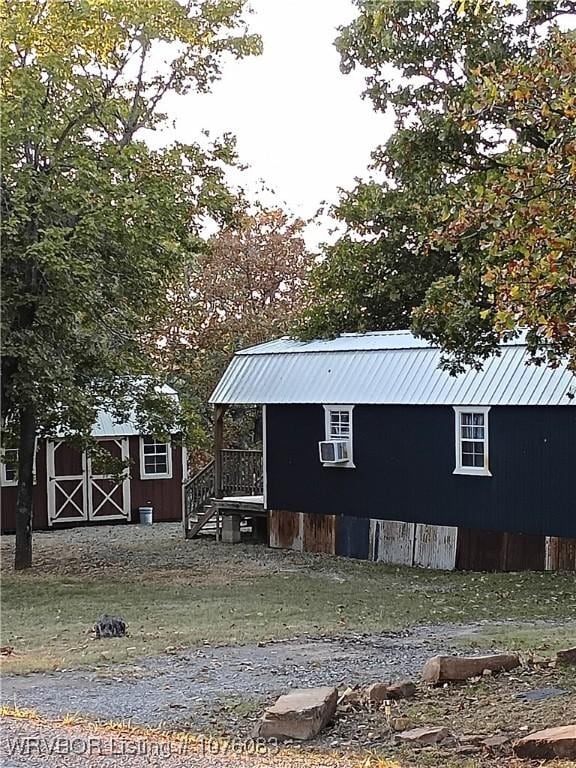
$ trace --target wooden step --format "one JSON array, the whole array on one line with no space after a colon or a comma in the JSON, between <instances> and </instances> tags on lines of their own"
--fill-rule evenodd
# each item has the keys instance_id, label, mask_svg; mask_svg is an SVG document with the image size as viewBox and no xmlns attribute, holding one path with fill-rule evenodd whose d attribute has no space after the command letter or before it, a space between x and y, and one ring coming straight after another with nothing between
<instances>
[{"instance_id":1,"label":"wooden step","mask_svg":"<svg viewBox=\"0 0 576 768\"><path fill-rule=\"evenodd\" d=\"M218 509L214 503L213 505L209 505L208 509L201 515L199 515L198 520L190 526L188 534L188 538L194 538L207 522L212 519Z\"/></svg>"}]
</instances>

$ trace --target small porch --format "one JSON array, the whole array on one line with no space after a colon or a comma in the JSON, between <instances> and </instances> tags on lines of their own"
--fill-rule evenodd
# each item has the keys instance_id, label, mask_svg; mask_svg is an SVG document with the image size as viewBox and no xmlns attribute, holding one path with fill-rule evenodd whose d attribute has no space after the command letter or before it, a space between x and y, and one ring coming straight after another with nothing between
<instances>
[{"instance_id":1,"label":"small porch","mask_svg":"<svg viewBox=\"0 0 576 768\"><path fill-rule=\"evenodd\" d=\"M242 532L250 531L262 538L266 537L267 525L267 513L264 508L262 451L254 449L227 449L219 448L213 459L184 485L184 534L186 538L193 538L201 533L214 535L216 539L229 543L236 543L240 541Z\"/></svg>"}]
</instances>

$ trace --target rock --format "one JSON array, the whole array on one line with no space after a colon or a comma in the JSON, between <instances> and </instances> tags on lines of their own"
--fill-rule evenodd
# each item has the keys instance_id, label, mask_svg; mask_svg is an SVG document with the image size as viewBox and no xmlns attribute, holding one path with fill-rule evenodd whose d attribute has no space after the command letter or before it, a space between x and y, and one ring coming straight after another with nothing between
<instances>
[{"instance_id":1,"label":"rock","mask_svg":"<svg viewBox=\"0 0 576 768\"><path fill-rule=\"evenodd\" d=\"M464 745L458 746L455 750L456 753L462 755L471 755L476 754L480 752L480 748L477 746L469 744L470 745Z\"/></svg>"},{"instance_id":2,"label":"rock","mask_svg":"<svg viewBox=\"0 0 576 768\"><path fill-rule=\"evenodd\" d=\"M485 670L498 671L508 671L521 665L517 655L503 654L497 654L474 657L462 657L437 655L427 661L422 672L422 679L429 684L435 684L454 681L463 681L478 676L482 676Z\"/></svg>"},{"instance_id":3,"label":"rock","mask_svg":"<svg viewBox=\"0 0 576 768\"><path fill-rule=\"evenodd\" d=\"M495 735L482 740L482 744L484 748L490 751L494 750L498 750L506 744L510 742L510 737L503 735Z\"/></svg>"},{"instance_id":4,"label":"rock","mask_svg":"<svg viewBox=\"0 0 576 768\"><path fill-rule=\"evenodd\" d=\"M514 698L516 699L530 701L539 701L568 694L569 690L553 687L534 689L515 694Z\"/></svg>"},{"instance_id":5,"label":"rock","mask_svg":"<svg viewBox=\"0 0 576 768\"><path fill-rule=\"evenodd\" d=\"M481 734L463 734L458 739L461 744L480 745L487 737Z\"/></svg>"},{"instance_id":6,"label":"rock","mask_svg":"<svg viewBox=\"0 0 576 768\"><path fill-rule=\"evenodd\" d=\"M387 700L397 700L411 697L415 695L417 689L415 684L408 680L405 680L394 683L375 683L365 688L363 697L366 702L373 704L381 703Z\"/></svg>"},{"instance_id":7,"label":"rock","mask_svg":"<svg viewBox=\"0 0 576 768\"><path fill-rule=\"evenodd\" d=\"M266 710L256 728L256 735L263 738L293 739L306 740L314 738L328 723L333 717L337 707L338 693L335 688L323 687L322 688L298 689L280 697L273 706Z\"/></svg>"},{"instance_id":8,"label":"rock","mask_svg":"<svg viewBox=\"0 0 576 768\"><path fill-rule=\"evenodd\" d=\"M393 731L398 732L407 731L409 728L411 723L408 717L404 717L396 717L391 719L390 724Z\"/></svg>"},{"instance_id":9,"label":"rock","mask_svg":"<svg viewBox=\"0 0 576 768\"><path fill-rule=\"evenodd\" d=\"M364 694L365 701L372 704L378 704L390 699L389 692L389 686L385 683L374 683L366 688Z\"/></svg>"},{"instance_id":10,"label":"rock","mask_svg":"<svg viewBox=\"0 0 576 768\"><path fill-rule=\"evenodd\" d=\"M563 650L557 652L556 659L557 664L562 665L576 665L576 647L571 648Z\"/></svg>"},{"instance_id":11,"label":"rock","mask_svg":"<svg viewBox=\"0 0 576 768\"><path fill-rule=\"evenodd\" d=\"M394 700L410 698L416 694L417 688L413 682L408 680L404 680L388 686L388 698Z\"/></svg>"},{"instance_id":12,"label":"rock","mask_svg":"<svg viewBox=\"0 0 576 768\"><path fill-rule=\"evenodd\" d=\"M557 758L576 759L576 723L564 726L551 728L529 734L514 743L513 748L514 752L518 757L532 759L550 759Z\"/></svg>"},{"instance_id":13,"label":"rock","mask_svg":"<svg viewBox=\"0 0 576 768\"><path fill-rule=\"evenodd\" d=\"M430 745L439 743L450 736L450 731L444 727L420 727L398 733L397 738L401 741L426 745Z\"/></svg>"}]
</instances>

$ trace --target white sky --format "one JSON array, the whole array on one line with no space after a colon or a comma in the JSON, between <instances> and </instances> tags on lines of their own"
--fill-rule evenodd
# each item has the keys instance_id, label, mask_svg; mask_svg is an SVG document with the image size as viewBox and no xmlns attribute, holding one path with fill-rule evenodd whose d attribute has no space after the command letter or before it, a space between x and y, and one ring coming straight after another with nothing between
<instances>
[{"instance_id":1,"label":"white sky","mask_svg":"<svg viewBox=\"0 0 576 768\"><path fill-rule=\"evenodd\" d=\"M339 57L333 45L337 27L352 20L356 14L351 0L251 0L250 29L262 35L265 52L260 56L226 63L221 81L214 84L212 94L173 97L163 105L176 126L174 133L163 134L163 139L196 140L204 128L214 135L230 132L237 136L240 160L251 167L242 176L242 184L252 196L259 196L260 179L275 191L277 198L291 212L307 218L312 217L323 201L337 202L339 187L352 188L355 177L365 175L371 151L389 136L392 126L389 117L373 112L370 101L361 99L364 77L358 72L343 76L339 68ZM311 246L327 237L328 230L325 224L308 232L307 240Z\"/></svg>"}]
</instances>

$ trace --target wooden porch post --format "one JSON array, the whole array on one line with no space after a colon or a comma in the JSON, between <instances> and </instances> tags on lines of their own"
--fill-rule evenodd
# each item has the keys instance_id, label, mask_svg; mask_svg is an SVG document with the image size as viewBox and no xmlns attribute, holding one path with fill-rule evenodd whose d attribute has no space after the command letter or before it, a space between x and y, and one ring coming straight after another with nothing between
<instances>
[{"instance_id":1,"label":"wooden porch post","mask_svg":"<svg viewBox=\"0 0 576 768\"><path fill-rule=\"evenodd\" d=\"M219 405L215 407L214 424L214 468L215 490L215 498L223 498L222 475L222 454L224 430L223 420L227 409L227 405Z\"/></svg>"}]
</instances>

